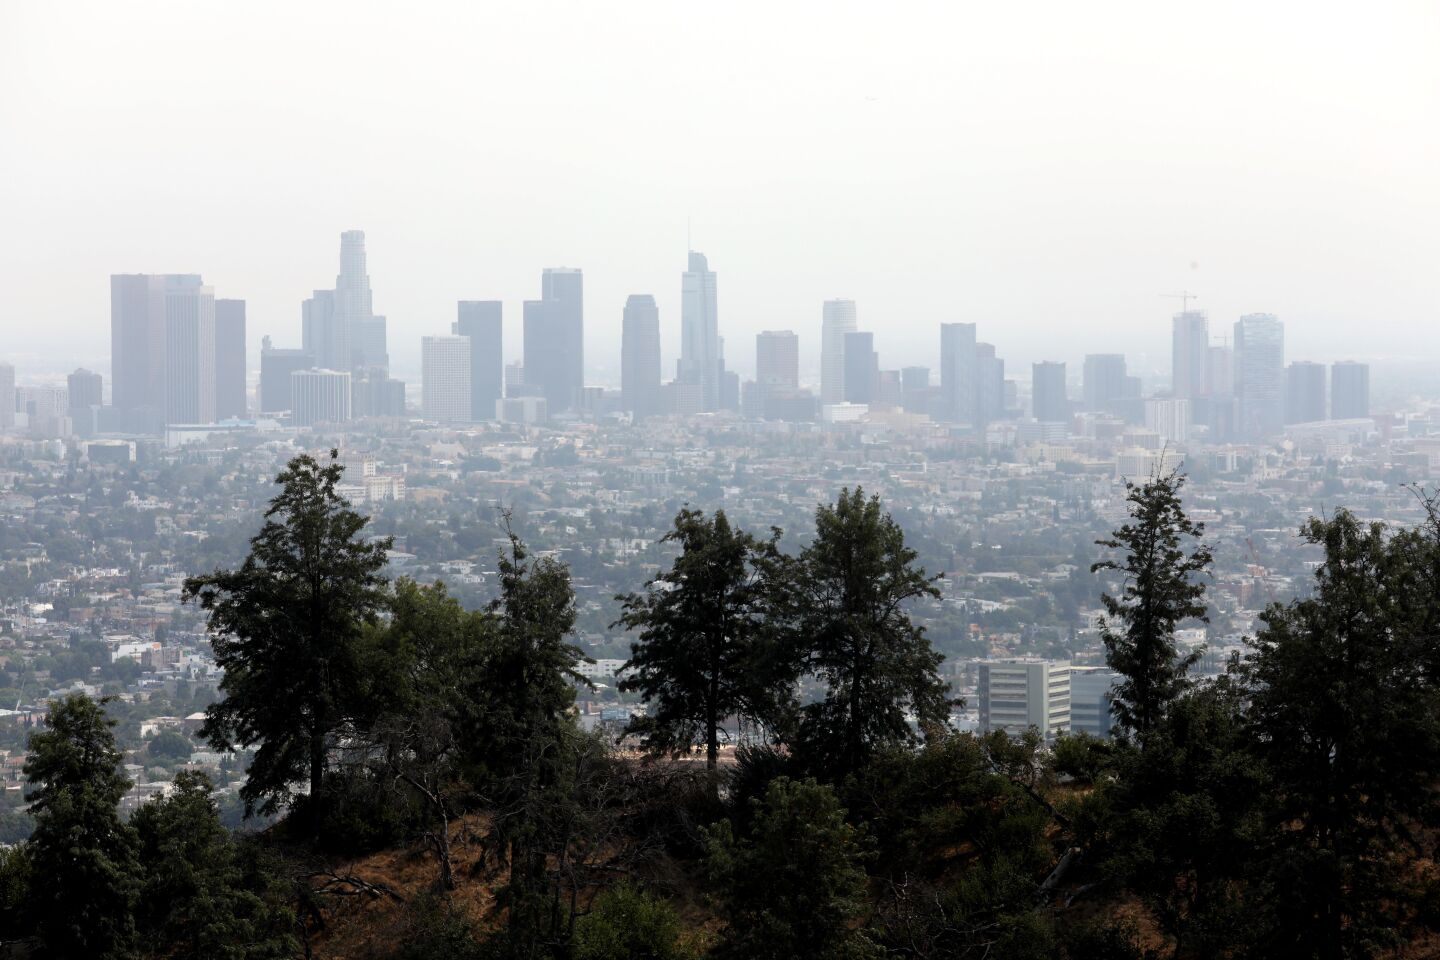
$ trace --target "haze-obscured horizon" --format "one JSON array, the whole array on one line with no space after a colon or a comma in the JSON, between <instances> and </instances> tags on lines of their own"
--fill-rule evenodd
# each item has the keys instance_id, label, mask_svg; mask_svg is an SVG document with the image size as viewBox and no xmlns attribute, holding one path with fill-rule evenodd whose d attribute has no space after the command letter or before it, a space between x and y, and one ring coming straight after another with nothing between
<instances>
[{"instance_id":1,"label":"haze-obscured horizon","mask_svg":"<svg viewBox=\"0 0 1440 960\"><path fill-rule=\"evenodd\" d=\"M458 299L503 299L508 356L519 356L520 301L538 297L541 268L566 264L584 269L587 367L597 383L618 372L620 314L628 293L656 295L667 365L679 349L679 285L688 241L719 274L719 326L735 368L752 369L755 331L790 328L801 334L802 369L817 368L821 301L852 297L887 366L935 362L940 321L971 321L1016 364L1124 350L1140 371L1169 367L1171 292L1192 290L1220 330L1244 312L1271 311L1285 320L1288 358L1439 358L1440 292L1432 273L1440 255L1440 8L1419 2L1357 7L1336 4L1078 5L877 8L869 4L529 4L381 7L333 3L7 5L0 13L0 350L66 364L108 357L110 273L200 272L219 296L246 299L252 352L266 333L281 347L300 343L300 300L335 281L339 232L365 230L376 311L387 316L395 372L415 375L421 335L448 333Z\"/></svg>"}]
</instances>

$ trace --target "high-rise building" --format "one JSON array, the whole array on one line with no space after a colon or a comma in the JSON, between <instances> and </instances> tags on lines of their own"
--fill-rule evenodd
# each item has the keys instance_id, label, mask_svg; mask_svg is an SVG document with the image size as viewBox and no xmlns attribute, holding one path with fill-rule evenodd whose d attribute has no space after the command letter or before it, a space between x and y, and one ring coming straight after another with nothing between
<instances>
[{"instance_id":1,"label":"high-rise building","mask_svg":"<svg viewBox=\"0 0 1440 960\"><path fill-rule=\"evenodd\" d=\"M352 419L377 418L401 418L406 415L405 392L405 383L389 376L387 370L375 367L353 371L352 376Z\"/></svg>"},{"instance_id":2,"label":"high-rise building","mask_svg":"<svg viewBox=\"0 0 1440 960\"><path fill-rule=\"evenodd\" d=\"M942 417L952 422L972 424L978 422L978 371L976 341L976 325L972 323L942 323L940 327L941 337L941 369L940 376Z\"/></svg>"},{"instance_id":3,"label":"high-rise building","mask_svg":"<svg viewBox=\"0 0 1440 960\"><path fill-rule=\"evenodd\" d=\"M652 294L633 294L628 297L622 314L621 375L622 408L639 419L661 413L661 384L662 380L661 339L658 308Z\"/></svg>"},{"instance_id":4,"label":"high-rise building","mask_svg":"<svg viewBox=\"0 0 1440 960\"><path fill-rule=\"evenodd\" d=\"M112 309L112 402L119 426L129 430L157 432L166 424L209 423L215 420L215 302L213 291L196 275L114 275L111 279Z\"/></svg>"},{"instance_id":5,"label":"high-rise building","mask_svg":"<svg viewBox=\"0 0 1440 960\"><path fill-rule=\"evenodd\" d=\"M1234 325L1235 381L1236 396L1239 401L1239 431L1246 438L1259 439L1275 435L1284 427L1284 335L1282 322L1272 314L1250 314L1241 317Z\"/></svg>"},{"instance_id":6,"label":"high-rise building","mask_svg":"<svg viewBox=\"0 0 1440 960\"><path fill-rule=\"evenodd\" d=\"M764 391L793 391L799 389L799 336L791 331L764 331L756 335L756 383Z\"/></svg>"},{"instance_id":7,"label":"high-rise building","mask_svg":"<svg viewBox=\"0 0 1440 960\"><path fill-rule=\"evenodd\" d=\"M1336 420L1347 419L1362 419L1370 417L1370 372L1368 364L1350 361L1340 361L1331 366L1331 418Z\"/></svg>"},{"instance_id":8,"label":"high-rise building","mask_svg":"<svg viewBox=\"0 0 1440 960\"><path fill-rule=\"evenodd\" d=\"M164 386L166 424L209 424L215 421L216 380L215 373L215 300L212 288L202 284L198 275L183 279L169 277L165 293L166 312Z\"/></svg>"},{"instance_id":9,"label":"high-rise building","mask_svg":"<svg viewBox=\"0 0 1440 960\"><path fill-rule=\"evenodd\" d=\"M269 336L263 339L261 355L261 365L257 411L269 413L293 412L294 408L291 374L297 371L316 368L315 356L304 349L272 348Z\"/></svg>"},{"instance_id":10,"label":"high-rise building","mask_svg":"<svg viewBox=\"0 0 1440 960\"><path fill-rule=\"evenodd\" d=\"M335 288L335 313L338 324L347 329L351 354L347 366L339 369L368 368L388 369L385 316L374 315L371 287L368 274L364 231L352 230L341 233L341 262Z\"/></svg>"},{"instance_id":11,"label":"high-rise building","mask_svg":"<svg viewBox=\"0 0 1440 960\"><path fill-rule=\"evenodd\" d=\"M1089 354L1084 359L1082 392L1085 409L1091 412L1117 412L1118 404L1126 397L1127 363L1124 354Z\"/></svg>"},{"instance_id":12,"label":"high-rise building","mask_svg":"<svg viewBox=\"0 0 1440 960\"><path fill-rule=\"evenodd\" d=\"M919 414L930 414L931 401L933 393L930 381L930 371L929 367L912 366L903 368L900 373L901 379L901 401L903 409L910 413Z\"/></svg>"},{"instance_id":13,"label":"high-rise building","mask_svg":"<svg viewBox=\"0 0 1440 960\"><path fill-rule=\"evenodd\" d=\"M978 342L975 346L975 362L976 396L974 404L977 425L982 426L1003 418L1005 411L1005 364L1003 358L997 357L995 345Z\"/></svg>"},{"instance_id":14,"label":"high-rise building","mask_svg":"<svg viewBox=\"0 0 1440 960\"><path fill-rule=\"evenodd\" d=\"M7 363L0 363L0 435L14 430L16 407L15 371L13 366Z\"/></svg>"},{"instance_id":15,"label":"high-rise building","mask_svg":"<svg viewBox=\"0 0 1440 960\"><path fill-rule=\"evenodd\" d=\"M352 420L352 376L350 372L319 369L305 369L292 372L290 377L293 412L292 421L295 426L304 427L319 424L340 424Z\"/></svg>"},{"instance_id":16,"label":"high-rise building","mask_svg":"<svg viewBox=\"0 0 1440 960\"><path fill-rule=\"evenodd\" d=\"M323 369L350 369L352 352L350 344L349 330L339 323L336 312L335 290L314 290L312 297L302 302L302 349L315 358L316 365Z\"/></svg>"},{"instance_id":17,"label":"high-rise building","mask_svg":"<svg viewBox=\"0 0 1440 960\"><path fill-rule=\"evenodd\" d=\"M470 372L471 342L468 336L428 336L422 338L422 409L424 419L439 422L460 422L472 420Z\"/></svg>"},{"instance_id":18,"label":"high-rise building","mask_svg":"<svg viewBox=\"0 0 1440 960\"><path fill-rule=\"evenodd\" d=\"M1305 361L1297 361L1289 364L1285 372L1285 423L1290 424L1315 422L1326 420L1326 369L1325 364Z\"/></svg>"},{"instance_id":19,"label":"high-rise building","mask_svg":"<svg viewBox=\"0 0 1440 960\"><path fill-rule=\"evenodd\" d=\"M720 381L722 374L721 350L718 327L717 275L708 268L708 261L702 253L689 251L687 269L682 275L681 357L679 363L679 379L700 383L703 411L720 410Z\"/></svg>"},{"instance_id":20,"label":"high-rise building","mask_svg":"<svg viewBox=\"0 0 1440 960\"><path fill-rule=\"evenodd\" d=\"M1035 420L1043 422L1063 422L1069 420L1069 406L1066 389L1066 365L1062 362L1045 361L1032 364L1032 408Z\"/></svg>"},{"instance_id":21,"label":"high-rise building","mask_svg":"<svg viewBox=\"0 0 1440 960\"><path fill-rule=\"evenodd\" d=\"M98 432L100 411L103 401L103 380L100 374L81 368L68 375L67 382L68 405L73 429L78 436L89 437ZM0 400L4 392L0 391Z\"/></svg>"},{"instance_id":22,"label":"high-rise building","mask_svg":"<svg viewBox=\"0 0 1440 960\"><path fill-rule=\"evenodd\" d=\"M569 268L546 268L542 275L542 298L537 301L525 301L523 307L523 347L526 390L545 397L551 415L579 409L583 387L584 369L583 320L583 276L581 270Z\"/></svg>"},{"instance_id":23,"label":"high-rise building","mask_svg":"<svg viewBox=\"0 0 1440 960\"><path fill-rule=\"evenodd\" d=\"M71 432L71 422L67 412L67 394L64 388L52 386L29 386L18 389L16 397L16 406L26 414L28 434L37 438L67 437Z\"/></svg>"},{"instance_id":24,"label":"high-rise building","mask_svg":"<svg viewBox=\"0 0 1440 960\"><path fill-rule=\"evenodd\" d=\"M112 340L112 404L122 429L158 433L166 422L200 422L196 419L176 420L174 414L201 415L195 400L200 378L209 370L206 382L213 385L213 357L203 365L196 354L202 337L213 348L213 295L197 275L157 275L138 274L111 276ZM172 389L170 373L179 377ZM213 398L204 406L213 409ZM172 326L176 339L172 345Z\"/></svg>"},{"instance_id":25,"label":"high-rise building","mask_svg":"<svg viewBox=\"0 0 1440 960\"><path fill-rule=\"evenodd\" d=\"M386 318L374 314L372 293L368 275L364 231L351 231L341 233L340 270L333 290L318 290L302 304L303 348L314 356L322 368L344 371L372 368L388 369Z\"/></svg>"},{"instance_id":26,"label":"high-rise building","mask_svg":"<svg viewBox=\"0 0 1440 960\"><path fill-rule=\"evenodd\" d=\"M1207 387L1206 391L1211 398L1230 398L1234 396L1234 351L1230 345L1211 345L1208 352L1207 371Z\"/></svg>"},{"instance_id":27,"label":"high-rise building","mask_svg":"<svg viewBox=\"0 0 1440 960\"><path fill-rule=\"evenodd\" d=\"M1204 395L1207 383L1207 368L1210 346L1207 314L1200 311L1185 311L1172 316L1172 394L1178 398L1196 398Z\"/></svg>"},{"instance_id":28,"label":"high-rise building","mask_svg":"<svg viewBox=\"0 0 1440 960\"><path fill-rule=\"evenodd\" d=\"M877 354L873 346L873 332L849 332L844 335L844 401L848 403L869 404L874 402L879 370Z\"/></svg>"},{"instance_id":29,"label":"high-rise building","mask_svg":"<svg viewBox=\"0 0 1440 960\"><path fill-rule=\"evenodd\" d=\"M1146 399L1144 403L1146 428L1158 434L1161 444L1171 444L1184 443L1189 440L1192 423L1192 404L1197 402L1187 398L1160 397Z\"/></svg>"},{"instance_id":30,"label":"high-rise building","mask_svg":"<svg viewBox=\"0 0 1440 960\"><path fill-rule=\"evenodd\" d=\"M79 368L67 376L68 403L71 410L102 406L103 401L103 380L102 375L83 368Z\"/></svg>"},{"instance_id":31,"label":"high-rise building","mask_svg":"<svg viewBox=\"0 0 1440 960\"><path fill-rule=\"evenodd\" d=\"M822 318L821 383L821 403L837 403L845 400L844 374L844 350L845 334L857 331L857 312L855 300L830 300L824 302Z\"/></svg>"},{"instance_id":32,"label":"high-rise building","mask_svg":"<svg viewBox=\"0 0 1440 960\"><path fill-rule=\"evenodd\" d=\"M246 389L246 301L236 299L216 299L215 304L215 420L244 419L247 414Z\"/></svg>"},{"instance_id":33,"label":"high-rise building","mask_svg":"<svg viewBox=\"0 0 1440 960\"><path fill-rule=\"evenodd\" d=\"M978 664L978 705L980 729L983 734L1000 729L1013 736L1022 735L1033 727L1048 741L1068 732L1071 726L1071 670L1069 662L1026 657L983 661Z\"/></svg>"},{"instance_id":34,"label":"high-rise building","mask_svg":"<svg viewBox=\"0 0 1440 960\"><path fill-rule=\"evenodd\" d=\"M453 334L470 338L470 420L493 420L497 415L496 401L503 397L504 379L502 303L498 301L459 301L458 306L458 318L453 327Z\"/></svg>"}]
</instances>

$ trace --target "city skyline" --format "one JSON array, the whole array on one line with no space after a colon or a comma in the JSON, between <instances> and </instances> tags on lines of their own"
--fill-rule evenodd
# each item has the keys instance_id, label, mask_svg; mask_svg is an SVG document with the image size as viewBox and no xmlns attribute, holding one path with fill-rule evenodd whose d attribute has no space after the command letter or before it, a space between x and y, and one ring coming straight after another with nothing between
<instances>
[{"instance_id":1,"label":"city skyline","mask_svg":"<svg viewBox=\"0 0 1440 960\"><path fill-rule=\"evenodd\" d=\"M279 34L240 10L165 4L152 18L84 2L61 9L22 6L0 16L0 88L24 94L0 99L0 187L6 212L0 259L10 267L0 298L0 351L13 360L70 350L76 363L102 368L108 274L196 272L246 303L252 367L264 332L295 346L278 328L334 269L333 235L352 226L366 228L378 312L387 315L391 368L403 379L418 379L420 336L445 333L457 299L496 298L516 320L541 267L569 263L587 271L589 368L618 381L620 312L630 292L652 292L667 322L680 319L677 256L703 249L725 275L723 333L735 345L766 329L796 329L805 356L815 357L814 303L838 297L856 300L896 366L935 364L931 328L939 322L982 322L1017 366L1125 348L1135 373L1169 366L1167 293L1197 289L1214 325L1256 311L1288 318L1294 354L1324 361L1354 355L1353 332L1366 329L1365 358L1440 354L1421 334L1440 319L1440 296L1427 279L1440 247L1431 225L1440 203L1440 126L1429 122L1440 85L1440 23L1432 7L1403 3L1364 20L1281 2L1261 12L1222 5L1198 21L1127 3L1097 14L1053 3L1032 17L1010 8L913 9L880 28L857 8L829 10L823 21L744 3L709 13L641 2L618 10L462 10L412 21L384 12L310 4ZM415 67L406 78L346 68L376 50ZM558 56L572 69L517 85L506 81ZM164 125L183 114L191 134L177 142ZM186 42L197 35L232 38L215 49ZM732 351L732 367L748 375L748 350ZM468 54L481 36L490 54L478 65ZM667 369L681 346L667 329ZM507 340L507 359L518 358L518 327Z\"/></svg>"}]
</instances>

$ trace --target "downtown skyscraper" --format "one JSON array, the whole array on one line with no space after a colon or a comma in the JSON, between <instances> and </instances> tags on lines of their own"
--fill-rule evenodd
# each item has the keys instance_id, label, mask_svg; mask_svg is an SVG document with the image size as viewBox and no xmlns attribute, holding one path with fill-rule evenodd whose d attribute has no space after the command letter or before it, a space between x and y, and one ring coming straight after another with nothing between
<instances>
[{"instance_id":1,"label":"downtown skyscraper","mask_svg":"<svg viewBox=\"0 0 1440 960\"><path fill-rule=\"evenodd\" d=\"M1350 361L1335 362L1331 367L1330 392L1331 418L1336 420L1347 419L1361 419L1370 417L1370 369L1368 364Z\"/></svg>"},{"instance_id":2,"label":"downtown skyscraper","mask_svg":"<svg viewBox=\"0 0 1440 960\"><path fill-rule=\"evenodd\" d=\"M837 403L845 400L844 372L845 358L845 335L856 331L858 326L856 303L852 300L829 300L824 302L822 316L821 347L821 403Z\"/></svg>"},{"instance_id":3,"label":"downtown skyscraper","mask_svg":"<svg viewBox=\"0 0 1440 960\"><path fill-rule=\"evenodd\" d=\"M347 231L341 234L340 269L334 290L318 290L302 304L302 325L303 349L314 356L318 367L342 371L375 368L388 371L388 357L385 316L374 315L363 231Z\"/></svg>"},{"instance_id":4,"label":"downtown skyscraper","mask_svg":"<svg viewBox=\"0 0 1440 960\"><path fill-rule=\"evenodd\" d=\"M1279 433L1283 427L1285 416L1284 328L1282 322L1273 314L1256 313L1242 316L1234 325L1235 393L1239 403L1239 431L1245 439L1262 439Z\"/></svg>"},{"instance_id":5,"label":"downtown skyscraper","mask_svg":"<svg viewBox=\"0 0 1440 960\"><path fill-rule=\"evenodd\" d=\"M1210 351L1208 319L1205 313L1200 311L1185 311L1172 316L1172 390L1174 397L1182 399L1194 399L1205 395L1208 391L1208 364Z\"/></svg>"},{"instance_id":6,"label":"downtown skyscraper","mask_svg":"<svg viewBox=\"0 0 1440 960\"><path fill-rule=\"evenodd\" d=\"M443 423L465 422L472 419L471 368L472 342L469 336L427 336L422 338L422 414L425 420Z\"/></svg>"},{"instance_id":7,"label":"downtown skyscraper","mask_svg":"<svg viewBox=\"0 0 1440 960\"><path fill-rule=\"evenodd\" d=\"M213 289L204 285L199 275L185 274L157 275L136 274L111 276L112 402L121 429L157 433L167 424L213 423L215 417L216 386L215 301Z\"/></svg>"},{"instance_id":8,"label":"downtown skyscraper","mask_svg":"<svg viewBox=\"0 0 1440 960\"><path fill-rule=\"evenodd\" d=\"M453 326L453 334L468 338L470 343L470 419L477 421L496 419L496 402L503 397L504 383L502 301L459 301L457 307L457 320Z\"/></svg>"},{"instance_id":9,"label":"downtown skyscraper","mask_svg":"<svg viewBox=\"0 0 1440 960\"><path fill-rule=\"evenodd\" d=\"M722 369L721 344L718 327L718 295L716 274L708 268L708 261L703 253L689 251L687 269L682 275L681 321L681 354L678 371L678 380L700 384L702 411L713 411L721 408L721 383Z\"/></svg>"},{"instance_id":10,"label":"downtown skyscraper","mask_svg":"<svg viewBox=\"0 0 1440 960\"><path fill-rule=\"evenodd\" d=\"M525 392L545 396L549 414L579 410L584 384L583 276L581 269L563 268L546 268L542 274L541 300L523 303L523 341Z\"/></svg>"},{"instance_id":11,"label":"downtown skyscraper","mask_svg":"<svg viewBox=\"0 0 1440 960\"><path fill-rule=\"evenodd\" d=\"M940 327L941 337L941 417L948 421L973 425L982 419L977 408L979 391L976 327L975 323L942 323Z\"/></svg>"},{"instance_id":12,"label":"downtown skyscraper","mask_svg":"<svg viewBox=\"0 0 1440 960\"><path fill-rule=\"evenodd\" d=\"M244 299L216 299L215 304L215 416L216 420L243 419L247 416L246 376L246 308Z\"/></svg>"},{"instance_id":13,"label":"downtown skyscraper","mask_svg":"<svg viewBox=\"0 0 1440 960\"><path fill-rule=\"evenodd\" d=\"M621 383L622 409L638 418L654 415L661 411L662 401L661 385L662 381L661 339L658 308L652 294L633 294L628 297L623 311L621 355Z\"/></svg>"}]
</instances>

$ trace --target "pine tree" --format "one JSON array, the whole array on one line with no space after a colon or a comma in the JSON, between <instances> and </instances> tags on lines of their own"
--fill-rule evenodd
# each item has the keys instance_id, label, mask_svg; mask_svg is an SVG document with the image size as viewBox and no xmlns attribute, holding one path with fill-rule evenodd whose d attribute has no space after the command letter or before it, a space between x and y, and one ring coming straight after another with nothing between
<instances>
[{"instance_id":1,"label":"pine tree","mask_svg":"<svg viewBox=\"0 0 1440 960\"><path fill-rule=\"evenodd\" d=\"M151 955L192 960L281 960L294 955L297 946L290 931L295 918L246 884L235 841L220 823L209 779L202 773L183 772L176 777L173 791L142 806L131 821L139 837L139 856L144 879L139 902L140 933Z\"/></svg>"},{"instance_id":2,"label":"pine tree","mask_svg":"<svg viewBox=\"0 0 1440 960\"><path fill-rule=\"evenodd\" d=\"M766 560L774 555L778 531L765 543L731 526L723 510L708 518L699 510L682 509L661 543L678 543L682 550L669 569L649 582L646 591L621 597L623 615L614 625L640 631L619 689L640 692L651 708L650 715L633 720L627 732L640 735L647 749L679 755L703 744L708 769L713 772L717 767L721 722L730 715L765 717L780 696L767 662L765 638Z\"/></svg>"},{"instance_id":3,"label":"pine tree","mask_svg":"<svg viewBox=\"0 0 1440 960\"><path fill-rule=\"evenodd\" d=\"M292 785L308 781L311 832L319 834L323 783L332 738L352 720L358 692L365 688L362 654L364 631L387 606L385 569L389 540L367 541L361 536L368 519L354 511L336 490L344 468L333 450L326 466L306 454L293 459L276 479L283 489L270 503L262 530L250 541L251 550L242 567L186 579L183 594L207 610L216 662L224 671L221 700L210 707L201 733L218 749L256 748L241 794L248 811L273 812L292 798Z\"/></svg>"},{"instance_id":4,"label":"pine tree","mask_svg":"<svg viewBox=\"0 0 1440 960\"><path fill-rule=\"evenodd\" d=\"M24 772L31 788L26 795L36 826L28 845L31 864L29 902L46 956L67 960L124 958L130 956L135 936L133 912L138 889L135 833L119 818L117 805L131 784L119 770L122 758L102 704L82 695L70 695L49 708L44 729L32 734Z\"/></svg>"},{"instance_id":5,"label":"pine tree","mask_svg":"<svg viewBox=\"0 0 1440 960\"><path fill-rule=\"evenodd\" d=\"M1092 565L1091 571L1117 571L1124 576L1119 597L1104 593L1101 599L1107 614L1102 634L1109 664L1121 677L1113 692L1112 707L1120 728L1135 734L1141 743L1165 716L1168 706L1186 687L1186 674L1200 654L1180 655L1175 640L1175 630L1184 619L1205 619L1204 584L1197 578L1209 568L1212 558L1209 548L1200 542L1187 552L1186 540L1200 540L1204 525L1190 521L1179 498L1186 478L1177 471L1153 476L1141 486L1125 481L1131 521L1097 545L1110 550L1125 550L1124 561L1103 560Z\"/></svg>"},{"instance_id":6,"label":"pine tree","mask_svg":"<svg viewBox=\"0 0 1440 960\"><path fill-rule=\"evenodd\" d=\"M824 700L802 707L791 746L806 762L838 780L862 766L876 747L917 741L906 712L914 713L922 727L945 725L953 702L937 672L942 658L906 611L907 604L939 595L931 577L915 565L916 553L905 545L903 532L874 496L867 499L859 488L842 491L836 503L816 510L816 536L795 562L787 564L786 645L803 673L816 675L827 685Z\"/></svg>"},{"instance_id":7,"label":"pine tree","mask_svg":"<svg viewBox=\"0 0 1440 960\"><path fill-rule=\"evenodd\" d=\"M1413 895L1401 856L1418 852L1418 837L1440 825L1434 773L1440 762L1440 700L1434 677L1417 667L1433 649L1435 638L1423 631L1426 607L1436 602L1427 589L1430 555L1421 535L1411 530L1392 535L1379 523L1366 524L1344 510L1326 520L1313 520L1302 530L1306 539L1325 548L1313 596L1268 610L1243 670L1249 682L1254 743L1275 781L1275 811L1269 830L1276 849L1269 862L1275 918L1271 955L1335 957L1371 955L1397 936Z\"/></svg>"},{"instance_id":8,"label":"pine tree","mask_svg":"<svg viewBox=\"0 0 1440 960\"><path fill-rule=\"evenodd\" d=\"M575 668L586 657L569 637L575 622L574 596L566 567L551 558L532 560L520 539L511 532L509 552L499 561L500 595L490 606L498 620L496 641L478 675L477 701L484 704L478 714L477 746L482 766L488 773L492 818L486 844L508 868L508 879L497 891L496 904L507 912L506 944L510 957L538 957L570 935L562 925L560 896L550 871L551 857L564 857L569 830L576 817L572 790L581 738L572 714L575 686L586 683Z\"/></svg>"}]
</instances>

